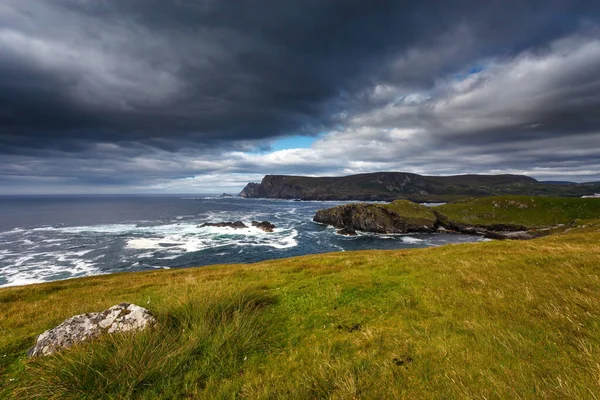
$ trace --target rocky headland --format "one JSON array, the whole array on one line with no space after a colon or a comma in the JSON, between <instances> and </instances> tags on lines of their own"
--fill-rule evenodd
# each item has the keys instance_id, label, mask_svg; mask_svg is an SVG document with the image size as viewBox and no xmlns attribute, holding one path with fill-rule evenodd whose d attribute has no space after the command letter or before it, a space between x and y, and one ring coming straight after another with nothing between
<instances>
[{"instance_id":1,"label":"rocky headland","mask_svg":"<svg viewBox=\"0 0 600 400\"><path fill-rule=\"evenodd\" d=\"M339 177L316 177L277 175L266 175L260 183L249 183L238 195L247 198L268 198L316 200L392 201L398 199L404 199L416 202L448 202L466 198L505 195L535 195L573 197L580 197L600 190L600 182L582 183L563 182L559 183L540 182L530 177L521 175L483 175L429 176L400 172L378 172Z\"/></svg>"},{"instance_id":2,"label":"rocky headland","mask_svg":"<svg viewBox=\"0 0 600 400\"><path fill-rule=\"evenodd\" d=\"M339 229L338 234L351 234L356 231L361 231L379 233L433 232L437 230L437 218L428 207L420 205L404 200L397 200L390 205L368 204L349 204L317 211L313 220Z\"/></svg>"},{"instance_id":3,"label":"rocky headland","mask_svg":"<svg viewBox=\"0 0 600 400\"><path fill-rule=\"evenodd\" d=\"M428 207L405 200L398 200L388 204L350 204L319 210L314 217L313 221L337 228L339 234L352 235L359 231L385 234L394 233L433 232L449 232L482 236L493 239L512 239L525 240L547 235L570 225L575 224L577 220L600 217L600 204L597 200L514 196L503 196L469 200L435 207Z\"/></svg>"}]
</instances>

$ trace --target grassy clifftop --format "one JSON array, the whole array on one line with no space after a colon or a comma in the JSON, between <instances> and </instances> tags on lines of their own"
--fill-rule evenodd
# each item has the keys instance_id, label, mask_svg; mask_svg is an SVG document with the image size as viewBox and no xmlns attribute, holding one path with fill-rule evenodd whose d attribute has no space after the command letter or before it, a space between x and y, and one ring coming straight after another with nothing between
<instances>
[{"instance_id":1,"label":"grassy clifftop","mask_svg":"<svg viewBox=\"0 0 600 400\"><path fill-rule=\"evenodd\" d=\"M520 225L532 228L565 224L570 224L580 219L591 219L600 217L600 199L589 199L519 196L499 196L493 197L474 199L443 205L434 209L454 222L470 225L482 225L503 224Z\"/></svg>"},{"instance_id":2,"label":"grassy clifftop","mask_svg":"<svg viewBox=\"0 0 600 400\"><path fill-rule=\"evenodd\" d=\"M435 223L437 218L430 207L425 206L417 204L411 201L405 200L396 200L389 204L381 205L381 206L390 210L406 218L411 219L417 221L424 221L430 223Z\"/></svg>"},{"instance_id":3,"label":"grassy clifftop","mask_svg":"<svg viewBox=\"0 0 600 400\"><path fill-rule=\"evenodd\" d=\"M500 195L534 195L579 197L600 191L600 182L551 184L539 182L532 178L520 175L468 175L446 176L425 176L416 174L399 172L377 172L338 177L315 177L280 175L266 175L260 183L250 183L239 194L243 197L256 197L316 200L352 200L373 201L377 200L390 201L396 199L406 199L418 202L438 202L453 201L470 197L478 197Z\"/></svg>"},{"instance_id":4,"label":"grassy clifftop","mask_svg":"<svg viewBox=\"0 0 600 400\"><path fill-rule=\"evenodd\" d=\"M599 371L600 353L600 220L566 233L525 242L493 242L404 251L368 251L317 255L259 263L140 273L118 274L0 290L0 398L187 398L411 398L594 398L600 391ZM25 361L24 355L36 335L75 314L105 309L124 300L147 307L159 318L158 328L138 335L116 335L46 358Z\"/></svg>"}]
</instances>

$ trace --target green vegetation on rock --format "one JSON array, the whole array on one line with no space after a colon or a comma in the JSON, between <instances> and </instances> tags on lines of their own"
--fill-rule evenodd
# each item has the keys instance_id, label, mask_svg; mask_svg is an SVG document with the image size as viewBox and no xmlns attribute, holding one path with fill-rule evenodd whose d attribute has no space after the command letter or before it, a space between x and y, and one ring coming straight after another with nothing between
<instances>
[{"instance_id":1,"label":"green vegetation on rock","mask_svg":"<svg viewBox=\"0 0 600 400\"><path fill-rule=\"evenodd\" d=\"M599 371L600 357L600 221L590 221L580 228L565 228L565 233L524 242L500 241L411 250L350 252L323 254L244 265L225 265L190 269L107 275L0 290L0 398L150 399L155 398L403 398L410 399L519 398L595 398L600 391ZM157 328L135 335L119 334L78 346L53 356L31 359L24 357L36 335L74 315L104 309L123 301L141 305L152 311L159 321Z\"/></svg>"},{"instance_id":2,"label":"green vegetation on rock","mask_svg":"<svg viewBox=\"0 0 600 400\"><path fill-rule=\"evenodd\" d=\"M561 224L571 224L581 219L589 219L600 218L600 199L584 199L523 196L498 196L484 198L472 199L443 205L435 208L435 211L456 223L471 225L487 226L496 224L513 225L519 225L531 228L554 226Z\"/></svg>"},{"instance_id":3,"label":"green vegetation on rock","mask_svg":"<svg viewBox=\"0 0 600 400\"><path fill-rule=\"evenodd\" d=\"M406 200L396 200L391 203L381 206L398 214L405 218L417 221L421 220L425 223L435 224L437 218L430 207L425 206Z\"/></svg>"},{"instance_id":4,"label":"green vegetation on rock","mask_svg":"<svg viewBox=\"0 0 600 400\"><path fill-rule=\"evenodd\" d=\"M432 232L436 230L437 217L429 208L406 200L399 200L389 204L369 204L363 203L343 205L317 211L313 221L352 231L357 230L380 233Z\"/></svg>"}]
</instances>

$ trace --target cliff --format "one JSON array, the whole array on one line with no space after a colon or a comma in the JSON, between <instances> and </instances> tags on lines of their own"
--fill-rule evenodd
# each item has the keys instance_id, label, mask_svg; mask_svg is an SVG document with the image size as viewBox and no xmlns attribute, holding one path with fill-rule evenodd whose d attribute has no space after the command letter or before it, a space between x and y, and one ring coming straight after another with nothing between
<instances>
[{"instance_id":1,"label":"cliff","mask_svg":"<svg viewBox=\"0 0 600 400\"><path fill-rule=\"evenodd\" d=\"M317 211L313 221L333 226L348 234L357 230L369 232L382 233L434 232L437 228L437 218L428 207L420 205L404 200L399 200L389 205L369 204L348 204Z\"/></svg>"},{"instance_id":2,"label":"cliff","mask_svg":"<svg viewBox=\"0 0 600 400\"><path fill-rule=\"evenodd\" d=\"M577 197L591 193L595 190L600 191L600 183L573 184L575 183L557 184L542 183L530 177L519 175L468 175L446 176L428 176L399 172L381 172L338 177L313 177L278 175L266 175L260 183L249 183L240 193L240 197L315 200L350 200L373 201L391 201L397 199L406 199L418 202L446 202L468 197L481 197L508 194L513 195L537 195Z\"/></svg>"}]
</instances>

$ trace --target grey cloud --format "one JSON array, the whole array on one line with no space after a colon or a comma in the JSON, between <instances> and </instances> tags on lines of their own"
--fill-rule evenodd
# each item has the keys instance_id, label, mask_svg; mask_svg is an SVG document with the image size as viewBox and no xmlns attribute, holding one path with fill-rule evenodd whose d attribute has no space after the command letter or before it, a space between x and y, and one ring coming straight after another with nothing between
<instances>
[{"instance_id":1,"label":"grey cloud","mask_svg":"<svg viewBox=\"0 0 600 400\"><path fill-rule=\"evenodd\" d=\"M51 2L6 0L0 7L0 173L14 184L16 177L60 178L68 185L128 187L174 181L205 175L283 173L336 174L382 169L437 173L490 171L510 167L529 172L541 164L574 171L583 165L597 165L598 154L589 149L599 132L600 54L598 36L600 5L597 1L526 1L508 5L503 1L478 2L463 0L414 2L402 1L234 1L148 0L100 1L59 0ZM264 150L275 137L298 134L314 135L327 132L312 149L281 155L247 153ZM514 78L520 68L530 75L523 79ZM545 146L547 155L536 152L536 146ZM566 144L572 152L555 151Z\"/></svg>"}]
</instances>

